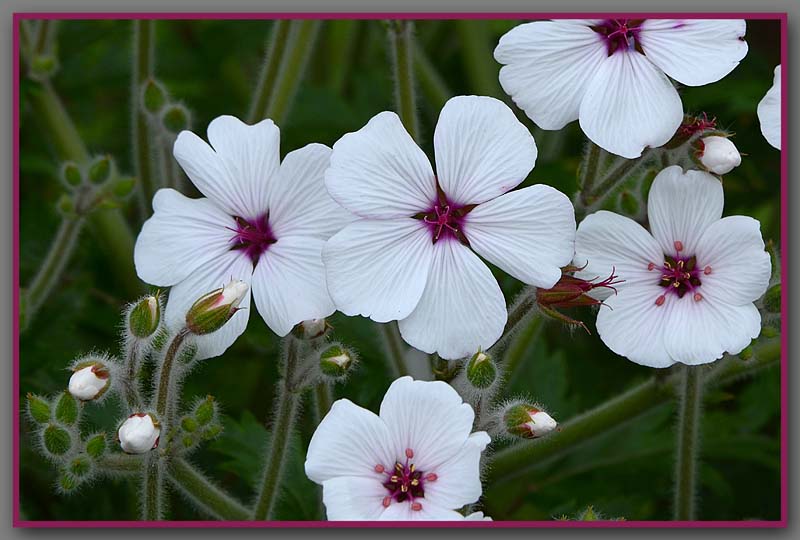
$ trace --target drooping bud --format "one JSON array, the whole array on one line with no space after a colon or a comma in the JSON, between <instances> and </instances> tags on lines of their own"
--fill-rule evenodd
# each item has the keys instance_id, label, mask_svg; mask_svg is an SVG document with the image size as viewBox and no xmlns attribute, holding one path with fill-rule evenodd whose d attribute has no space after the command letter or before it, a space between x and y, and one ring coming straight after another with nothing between
<instances>
[{"instance_id":1,"label":"drooping bud","mask_svg":"<svg viewBox=\"0 0 800 540\"><path fill-rule=\"evenodd\" d=\"M110 156L107 155L96 158L89 167L88 176L90 181L95 184L101 184L107 181L111 175L112 165Z\"/></svg>"},{"instance_id":2,"label":"drooping bud","mask_svg":"<svg viewBox=\"0 0 800 540\"><path fill-rule=\"evenodd\" d=\"M71 450L72 443L72 438L69 432L65 429L51 424L44 430L42 435L44 446L47 452L55 456L62 456Z\"/></svg>"},{"instance_id":3,"label":"drooping bud","mask_svg":"<svg viewBox=\"0 0 800 540\"><path fill-rule=\"evenodd\" d=\"M323 318L319 319L312 319L304 321L294 327L293 334L300 339L311 340L323 337L333 327Z\"/></svg>"},{"instance_id":4,"label":"drooping bud","mask_svg":"<svg viewBox=\"0 0 800 540\"><path fill-rule=\"evenodd\" d=\"M81 171L77 164L73 162L65 162L62 166L60 175L62 180L69 189L72 189L82 184L83 180Z\"/></svg>"},{"instance_id":5,"label":"drooping bud","mask_svg":"<svg viewBox=\"0 0 800 540\"><path fill-rule=\"evenodd\" d=\"M153 79L149 79L143 84L142 97L142 105L147 112L151 114L158 114L163 108L167 100L167 92L161 83Z\"/></svg>"},{"instance_id":6,"label":"drooping bud","mask_svg":"<svg viewBox=\"0 0 800 540\"><path fill-rule=\"evenodd\" d=\"M474 387L482 390L488 388L494 383L497 373L497 369L492 358L482 351L478 351L468 362L465 370L467 379Z\"/></svg>"},{"instance_id":7,"label":"drooping bud","mask_svg":"<svg viewBox=\"0 0 800 540\"><path fill-rule=\"evenodd\" d=\"M206 294L198 299L187 312L186 319L187 328L193 333L199 335L208 334L220 329L238 310L238 306L248 293L248 284L239 280L233 280L222 288Z\"/></svg>"},{"instance_id":8,"label":"drooping bud","mask_svg":"<svg viewBox=\"0 0 800 540\"><path fill-rule=\"evenodd\" d=\"M503 415L503 420L508 433L517 437L528 439L532 439L540 437L556 429L557 423L550 415L536 406L525 403L515 403L506 408Z\"/></svg>"},{"instance_id":9,"label":"drooping bud","mask_svg":"<svg viewBox=\"0 0 800 540\"><path fill-rule=\"evenodd\" d=\"M67 426L71 426L77 421L79 413L78 405L74 396L69 392L63 392L56 403L55 412L55 417L57 421Z\"/></svg>"},{"instance_id":10,"label":"drooping bud","mask_svg":"<svg viewBox=\"0 0 800 540\"><path fill-rule=\"evenodd\" d=\"M132 335L141 339L147 338L154 334L159 327L161 316L161 304L157 295L150 295L141 299L129 309L127 327Z\"/></svg>"},{"instance_id":11,"label":"drooping bud","mask_svg":"<svg viewBox=\"0 0 800 540\"><path fill-rule=\"evenodd\" d=\"M50 405L47 400L39 396L28 393L27 396L27 402L28 412L31 418L36 422L42 424L50 422Z\"/></svg>"},{"instance_id":12,"label":"drooping bud","mask_svg":"<svg viewBox=\"0 0 800 540\"><path fill-rule=\"evenodd\" d=\"M79 362L73 369L73 373L69 381L68 387L69 393L76 398L85 401L100 399L109 387L111 382L109 369L106 365L99 361Z\"/></svg>"},{"instance_id":13,"label":"drooping bud","mask_svg":"<svg viewBox=\"0 0 800 540\"><path fill-rule=\"evenodd\" d=\"M727 174L741 164L741 156L736 147L730 139L726 137L713 135L705 137L698 141L698 151L697 156L700 160L700 164L709 172L719 175Z\"/></svg>"},{"instance_id":14,"label":"drooping bud","mask_svg":"<svg viewBox=\"0 0 800 540\"><path fill-rule=\"evenodd\" d=\"M148 413L136 413L129 416L122 424L119 428L117 436L123 451L130 454L141 454L146 453L157 447L160 433L160 425L153 415Z\"/></svg>"},{"instance_id":15,"label":"drooping bud","mask_svg":"<svg viewBox=\"0 0 800 540\"><path fill-rule=\"evenodd\" d=\"M543 314L572 326L578 326L589 332L585 324L581 321L571 318L558 310L586 306L602 305L603 301L597 297L597 293L588 294L597 289L606 289L616 294L615 285L622 283L615 274L613 268L610 276L600 281L592 280L585 280L572 275L586 267L568 266L562 269L562 278L550 289L537 288L536 297L538 308Z\"/></svg>"},{"instance_id":16,"label":"drooping bud","mask_svg":"<svg viewBox=\"0 0 800 540\"><path fill-rule=\"evenodd\" d=\"M352 365L354 360L353 355L349 350L338 344L333 344L320 354L320 369L324 376L337 379L345 376Z\"/></svg>"},{"instance_id":17,"label":"drooping bud","mask_svg":"<svg viewBox=\"0 0 800 540\"><path fill-rule=\"evenodd\" d=\"M183 130L188 129L190 122L190 113L185 107L179 104L172 104L164 109L161 118L162 124L167 131L176 134Z\"/></svg>"}]
</instances>

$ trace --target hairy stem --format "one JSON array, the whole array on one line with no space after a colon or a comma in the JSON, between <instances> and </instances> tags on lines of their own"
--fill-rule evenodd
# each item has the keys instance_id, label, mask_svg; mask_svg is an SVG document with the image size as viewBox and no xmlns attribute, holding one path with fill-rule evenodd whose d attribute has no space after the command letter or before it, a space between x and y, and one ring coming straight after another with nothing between
<instances>
[{"instance_id":1,"label":"hairy stem","mask_svg":"<svg viewBox=\"0 0 800 540\"><path fill-rule=\"evenodd\" d=\"M272 95L281 61L289 37L290 23L286 18L274 21L264 63L260 73L256 89L251 102L248 118L249 123L255 123L264 118Z\"/></svg>"},{"instance_id":2,"label":"hairy stem","mask_svg":"<svg viewBox=\"0 0 800 540\"><path fill-rule=\"evenodd\" d=\"M699 428L701 420L702 397L703 383L700 366L684 366L678 388L680 394L679 398L677 440L677 455L675 472L674 513L674 520L689 521L696 519L696 503L697 465L699 449Z\"/></svg>"},{"instance_id":3,"label":"hairy stem","mask_svg":"<svg viewBox=\"0 0 800 540\"><path fill-rule=\"evenodd\" d=\"M216 519L241 521L246 520L250 517L250 511L239 502L217 486L191 465L181 458L172 460L168 473L168 479L184 496L198 508Z\"/></svg>"},{"instance_id":4,"label":"hairy stem","mask_svg":"<svg viewBox=\"0 0 800 540\"><path fill-rule=\"evenodd\" d=\"M40 23L36 39L35 50L35 54L40 55L46 53L50 47L50 45L54 36L56 27L58 21L54 19L42 19Z\"/></svg>"},{"instance_id":5,"label":"hairy stem","mask_svg":"<svg viewBox=\"0 0 800 540\"><path fill-rule=\"evenodd\" d=\"M283 53L278 73L265 115L279 125L287 118L298 88L303 76L321 24L321 20L306 19L302 20L292 21L288 42Z\"/></svg>"},{"instance_id":6,"label":"hairy stem","mask_svg":"<svg viewBox=\"0 0 800 540\"><path fill-rule=\"evenodd\" d=\"M314 393L316 409L316 413L318 422L322 420L331 408L333 399L332 396L331 385L327 382L319 382L314 389Z\"/></svg>"},{"instance_id":7,"label":"hairy stem","mask_svg":"<svg viewBox=\"0 0 800 540\"><path fill-rule=\"evenodd\" d=\"M588 204L587 195L592 192L594 184L599 173L599 167L601 148L591 141L588 141L585 157L580 171L579 182L579 194L581 201L584 205Z\"/></svg>"},{"instance_id":8,"label":"hairy stem","mask_svg":"<svg viewBox=\"0 0 800 540\"><path fill-rule=\"evenodd\" d=\"M527 324L517 335L510 345L505 355L503 365L503 370L505 374L504 380L508 381L512 380L521 362L524 358L531 345L540 333L542 329L545 318L538 314L533 314Z\"/></svg>"},{"instance_id":9,"label":"hairy stem","mask_svg":"<svg viewBox=\"0 0 800 540\"><path fill-rule=\"evenodd\" d=\"M140 340L133 338L125 345L125 374L122 383L122 395L130 410L134 412L140 409L142 402L137 379L137 374L142 358Z\"/></svg>"},{"instance_id":10,"label":"hairy stem","mask_svg":"<svg viewBox=\"0 0 800 540\"><path fill-rule=\"evenodd\" d=\"M141 102L141 94L144 83L153 75L154 63L154 40L155 20L133 20L133 51L134 55L131 88L132 93L133 133L132 147L134 156L135 170L140 188L139 192L140 214L143 219L150 215L151 201L156 190L156 179L157 159L155 155L155 150L151 144L152 136L148 119Z\"/></svg>"},{"instance_id":11,"label":"hairy stem","mask_svg":"<svg viewBox=\"0 0 800 540\"><path fill-rule=\"evenodd\" d=\"M302 388L292 391L290 384L300 361L299 343L291 335L288 339L284 378L279 382L273 409L275 417L270 430L270 444L266 455L261 488L252 515L252 519L261 521L274 519L274 512L279 493L287 455L296 418L301 404Z\"/></svg>"},{"instance_id":12,"label":"hairy stem","mask_svg":"<svg viewBox=\"0 0 800 540\"><path fill-rule=\"evenodd\" d=\"M424 95L431 108L438 113L447 101L453 95L442 76L437 70L435 66L419 44L415 42L413 55L414 61L415 73L419 81L420 90Z\"/></svg>"},{"instance_id":13,"label":"hairy stem","mask_svg":"<svg viewBox=\"0 0 800 540\"><path fill-rule=\"evenodd\" d=\"M395 378L408 375L408 371L405 360L405 348L402 342L398 327L396 322L390 320L390 322L379 324L384 349L390 373Z\"/></svg>"},{"instance_id":14,"label":"hairy stem","mask_svg":"<svg viewBox=\"0 0 800 540\"><path fill-rule=\"evenodd\" d=\"M419 142L419 122L417 114L414 73L413 22L408 20L394 20L389 22L389 29L388 33L390 44L390 49L393 68L395 99L397 113L406 129L415 141Z\"/></svg>"},{"instance_id":15,"label":"hairy stem","mask_svg":"<svg viewBox=\"0 0 800 540\"><path fill-rule=\"evenodd\" d=\"M142 521L158 521L164 518L162 511L163 506L162 502L163 492L163 474L159 456L156 451L152 451L144 458L144 468L142 498L141 504L142 508Z\"/></svg>"},{"instance_id":16,"label":"hairy stem","mask_svg":"<svg viewBox=\"0 0 800 540\"><path fill-rule=\"evenodd\" d=\"M174 387L171 383L174 364L183 343L186 338L190 333L189 328L182 328L175 336L169 346L163 360L161 367L156 397L156 412L161 424L162 433L166 433L170 428L168 418L169 418L168 409L172 400L170 395L171 391Z\"/></svg>"}]
</instances>

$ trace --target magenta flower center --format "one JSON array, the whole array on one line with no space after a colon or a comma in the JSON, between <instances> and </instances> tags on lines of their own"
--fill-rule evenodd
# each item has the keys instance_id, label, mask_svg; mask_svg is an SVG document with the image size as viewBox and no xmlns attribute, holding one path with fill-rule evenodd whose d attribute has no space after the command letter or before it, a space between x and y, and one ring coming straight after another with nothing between
<instances>
[{"instance_id":1,"label":"magenta flower center","mask_svg":"<svg viewBox=\"0 0 800 540\"><path fill-rule=\"evenodd\" d=\"M404 463L397 461L392 469L385 467L381 464L376 465L374 469L377 473L385 475L386 479L383 484L388 493L383 499L382 503L384 507L388 507L394 502L401 503L405 501L410 501L412 510L418 511L422 509L422 504L418 499L424 498L424 487L426 482L435 482L439 477L434 473L425 473L415 468L414 464L409 461L415 455L412 449L405 449L406 458Z\"/></svg>"},{"instance_id":2,"label":"magenta flower center","mask_svg":"<svg viewBox=\"0 0 800 540\"><path fill-rule=\"evenodd\" d=\"M268 214L263 214L252 220L248 220L237 216L235 218L237 225L236 230L232 229L235 234L232 240L232 245L231 249L238 250L243 250L255 265L270 246L277 241L271 230L268 220Z\"/></svg>"},{"instance_id":3,"label":"magenta flower center","mask_svg":"<svg viewBox=\"0 0 800 540\"><path fill-rule=\"evenodd\" d=\"M663 265L659 267L651 262L648 266L649 271L661 270L658 285L665 289L664 293L658 296L655 302L658 307L665 303L667 295L673 294L682 299L688 292L695 301L700 301L704 298L698 290L702 285L701 276L712 274L712 268L708 266L702 267L698 266L696 256L682 256L683 244L679 241L675 241L676 256L665 255Z\"/></svg>"},{"instance_id":4,"label":"magenta flower center","mask_svg":"<svg viewBox=\"0 0 800 540\"><path fill-rule=\"evenodd\" d=\"M641 47L639 41L639 33L643 19L606 19L591 28L598 33L606 43L608 55L610 56L618 51L626 51L635 49L641 52Z\"/></svg>"}]
</instances>

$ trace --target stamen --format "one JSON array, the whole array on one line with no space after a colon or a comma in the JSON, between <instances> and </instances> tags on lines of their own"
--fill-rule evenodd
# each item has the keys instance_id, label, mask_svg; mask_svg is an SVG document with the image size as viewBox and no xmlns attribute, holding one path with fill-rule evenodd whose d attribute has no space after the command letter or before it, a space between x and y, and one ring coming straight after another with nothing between
<instances>
[{"instance_id":1,"label":"stamen","mask_svg":"<svg viewBox=\"0 0 800 540\"><path fill-rule=\"evenodd\" d=\"M380 464L376 465L375 464L374 471L378 473L383 473L385 470L384 466Z\"/></svg>"},{"instance_id":2,"label":"stamen","mask_svg":"<svg viewBox=\"0 0 800 540\"><path fill-rule=\"evenodd\" d=\"M658 306L662 306L665 302L666 298L665 295L661 295L657 297L655 303Z\"/></svg>"},{"instance_id":3,"label":"stamen","mask_svg":"<svg viewBox=\"0 0 800 540\"><path fill-rule=\"evenodd\" d=\"M703 272L705 275L709 275L712 273L712 269L711 266L706 266L703 271Z\"/></svg>"},{"instance_id":4,"label":"stamen","mask_svg":"<svg viewBox=\"0 0 800 540\"><path fill-rule=\"evenodd\" d=\"M678 252L682 251L684 248L684 247L681 241L675 241L674 244L675 250Z\"/></svg>"},{"instance_id":5,"label":"stamen","mask_svg":"<svg viewBox=\"0 0 800 540\"><path fill-rule=\"evenodd\" d=\"M422 508L422 504L418 502L415 502L411 504L411 509L415 511L420 511Z\"/></svg>"},{"instance_id":6,"label":"stamen","mask_svg":"<svg viewBox=\"0 0 800 540\"><path fill-rule=\"evenodd\" d=\"M386 508L388 508L390 506L392 499L392 497L390 496L385 496L382 501L382 505Z\"/></svg>"},{"instance_id":7,"label":"stamen","mask_svg":"<svg viewBox=\"0 0 800 540\"><path fill-rule=\"evenodd\" d=\"M408 448L405 450L405 454L407 458L411 459L414 457L414 453L412 449Z\"/></svg>"},{"instance_id":8,"label":"stamen","mask_svg":"<svg viewBox=\"0 0 800 540\"><path fill-rule=\"evenodd\" d=\"M430 473L425 476L425 480L428 481L432 482L437 480L438 479L438 475L434 473Z\"/></svg>"},{"instance_id":9,"label":"stamen","mask_svg":"<svg viewBox=\"0 0 800 540\"><path fill-rule=\"evenodd\" d=\"M703 296L699 293L695 293L693 297L693 299L697 302L701 301L703 298Z\"/></svg>"},{"instance_id":10,"label":"stamen","mask_svg":"<svg viewBox=\"0 0 800 540\"><path fill-rule=\"evenodd\" d=\"M648 265L648 271L650 271L654 270L656 266L655 263L650 262Z\"/></svg>"}]
</instances>

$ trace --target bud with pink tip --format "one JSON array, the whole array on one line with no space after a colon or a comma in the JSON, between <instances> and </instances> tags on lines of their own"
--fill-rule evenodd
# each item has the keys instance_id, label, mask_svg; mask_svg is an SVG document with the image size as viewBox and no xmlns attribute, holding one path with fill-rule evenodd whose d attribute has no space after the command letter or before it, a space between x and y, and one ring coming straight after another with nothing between
<instances>
[{"instance_id":1,"label":"bud with pink tip","mask_svg":"<svg viewBox=\"0 0 800 540\"><path fill-rule=\"evenodd\" d=\"M88 401L98 399L106 392L110 385L110 372L107 366L101 362L98 361L80 362L73 368L73 372L68 384L68 390L71 395L82 401Z\"/></svg>"},{"instance_id":2,"label":"bud with pink tip","mask_svg":"<svg viewBox=\"0 0 800 540\"><path fill-rule=\"evenodd\" d=\"M312 319L304 321L297 325L294 330L294 335L300 339L311 340L323 337L332 328L325 318L321 318L319 319Z\"/></svg>"},{"instance_id":3,"label":"bud with pink tip","mask_svg":"<svg viewBox=\"0 0 800 540\"><path fill-rule=\"evenodd\" d=\"M123 451L129 454L141 454L146 453L158 446L160 431L160 425L153 415L148 413L134 413L125 420L119 428L117 436Z\"/></svg>"},{"instance_id":4,"label":"bud with pink tip","mask_svg":"<svg viewBox=\"0 0 800 540\"><path fill-rule=\"evenodd\" d=\"M549 433L557 428L557 422L546 412L537 406L524 403L516 403L507 407L504 413L503 418L507 432L513 436L529 439L539 438Z\"/></svg>"},{"instance_id":5,"label":"bud with pink tip","mask_svg":"<svg viewBox=\"0 0 800 540\"><path fill-rule=\"evenodd\" d=\"M741 155L731 140L725 137L715 135L702 138L699 143L700 147L698 155L701 165L710 172L719 175L727 174L741 164Z\"/></svg>"},{"instance_id":6,"label":"bud with pink tip","mask_svg":"<svg viewBox=\"0 0 800 540\"><path fill-rule=\"evenodd\" d=\"M189 310L186 316L186 325L191 332L198 335L208 334L219 330L238 311L238 307L248 293L249 285L242 280L233 280L221 288L204 295L195 302Z\"/></svg>"}]
</instances>

